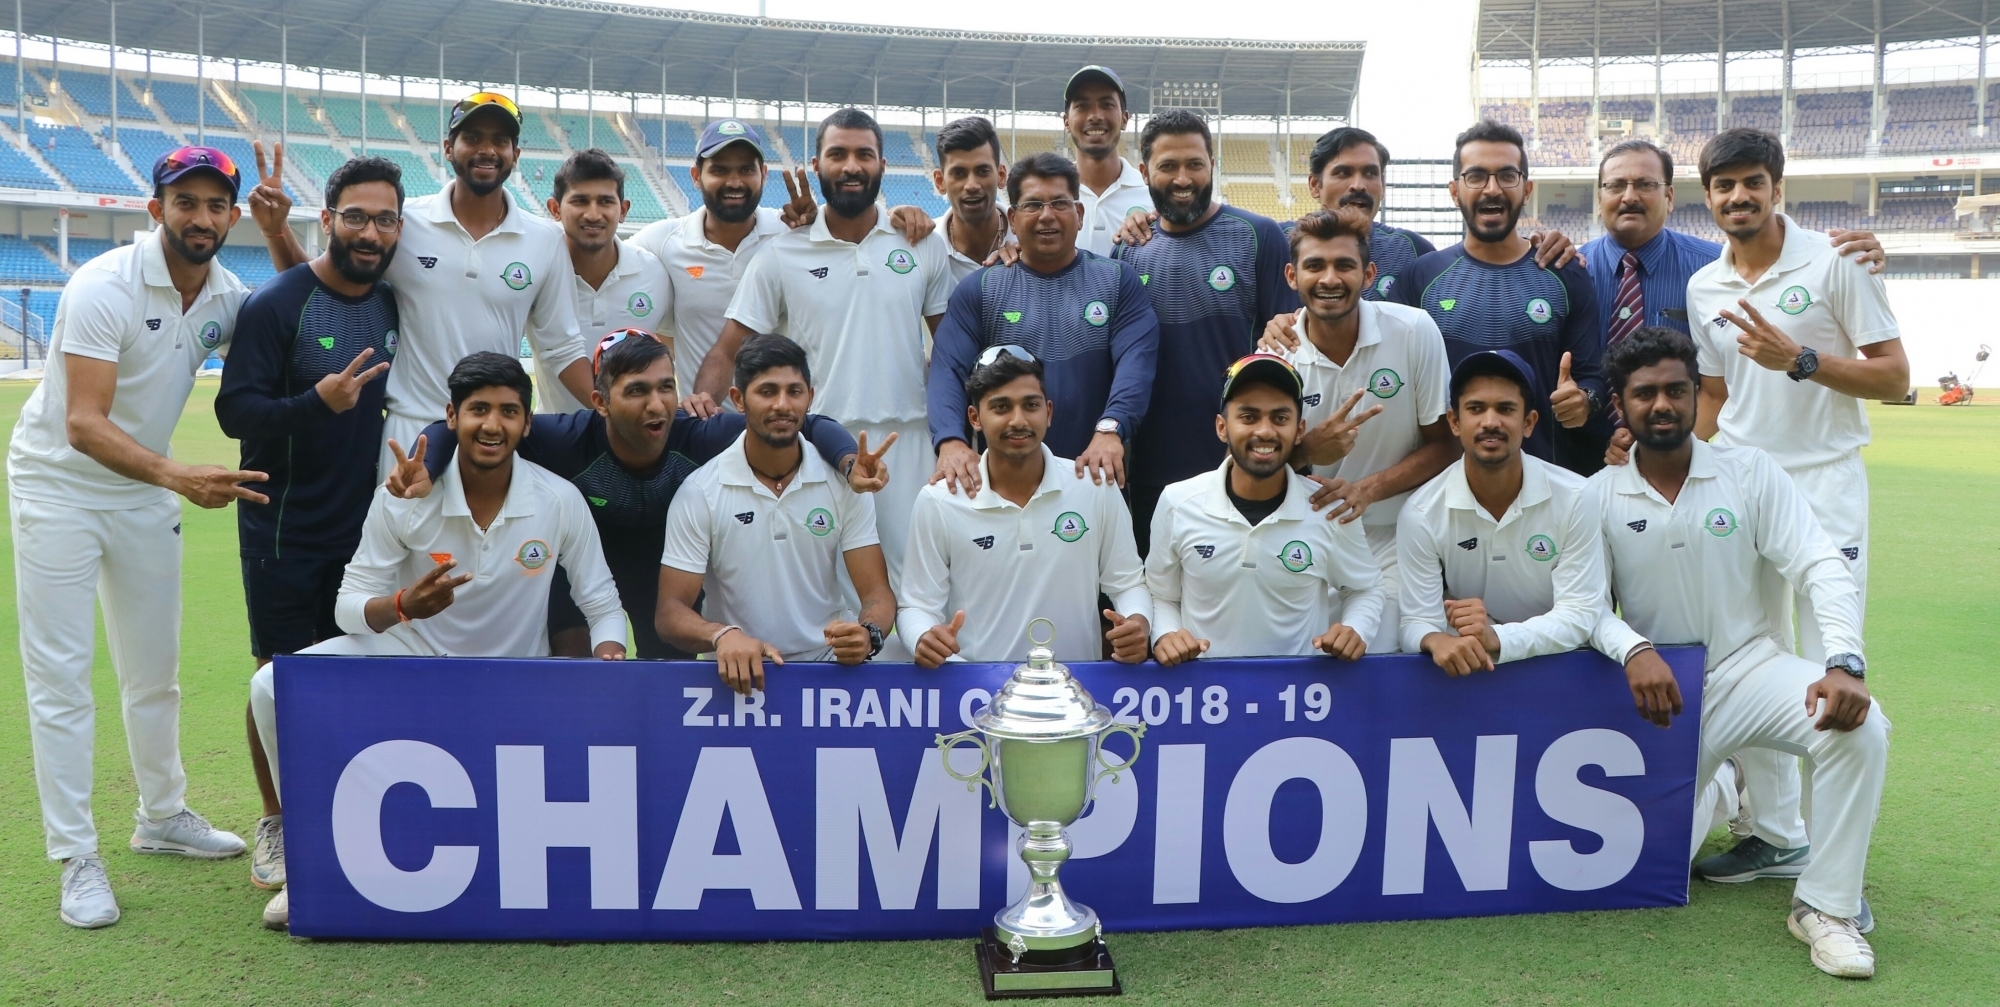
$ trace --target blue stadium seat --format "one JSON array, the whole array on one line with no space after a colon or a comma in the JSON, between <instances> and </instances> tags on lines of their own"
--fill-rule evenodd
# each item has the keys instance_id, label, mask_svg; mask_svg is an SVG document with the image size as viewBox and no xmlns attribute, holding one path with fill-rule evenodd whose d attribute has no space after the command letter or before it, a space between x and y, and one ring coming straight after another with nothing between
<instances>
[{"instance_id":1,"label":"blue stadium seat","mask_svg":"<svg viewBox=\"0 0 2000 1007\"><path fill-rule=\"evenodd\" d=\"M204 125L211 128L235 128L235 122L214 100L210 95L198 93L195 84L155 78L152 82L152 94L172 121L178 124L193 125L197 123L197 99L202 103L200 107L205 118Z\"/></svg>"},{"instance_id":2,"label":"blue stadium seat","mask_svg":"<svg viewBox=\"0 0 2000 1007\"><path fill-rule=\"evenodd\" d=\"M61 190L61 185L32 160L9 143L0 142L0 186L45 190Z\"/></svg>"},{"instance_id":3,"label":"blue stadium seat","mask_svg":"<svg viewBox=\"0 0 2000 1007\"><path fill-rule=\"evenodd\" d=\"M41 283L64 284L69 276L36 244L19 237L0 235L0 283Z\"/></svg>"},{"instance_id":4,"label":"blue stadium seat","mask_svg":"<svg viewBox=\"0 0 2000 1007\"><path fill-rule=\"evenodd\" d=\"M886 164L895 167L925 167L926 165L913 143L909 133L902 129L892 127L884 130L882 154Z\"/></svg>"},{"instance_id":5,"label":"blue stadium seat","mask_svg":"<svg viewBox=\"0 0 2000 1007\"><path fill-rule=\"evenodd\" d=\"M111 81L108 74L65 68L59 74L59 83L63 91L93 116L110 116ZM131 102L129 95L121 95L121 111L129 114ZM11 91L11 80L8 85Z\"/></svg>"},{"instance_id":6,"label":"blue stadium seat","mask_svg":"<svg viewBox=\"0 0 2000 1007\"><path fill-rule=\"evenodd\" d=\"M126 195L143 195L147 192L140 187L101 150L83 130L67 125L47 125L31 121L28 127L28 137L45 158L79 191L88 193Z\"/></svg>"}]
</instances>

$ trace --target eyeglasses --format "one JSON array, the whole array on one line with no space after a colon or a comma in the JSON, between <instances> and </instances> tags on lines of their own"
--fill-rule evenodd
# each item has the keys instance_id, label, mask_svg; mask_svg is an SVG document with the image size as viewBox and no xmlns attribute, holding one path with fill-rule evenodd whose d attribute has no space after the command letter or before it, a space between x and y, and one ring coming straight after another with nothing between
<instances>
[{"instance_id":1,"label":"eyeglasses","mask_svg":"<svg viewBox=\"0 0 2000 1007\"><path fill-rule=\"evenodd\" d=\"M381 233L394 233L400 229L402 219L398 214L386 213L372 215L360 210L338 211L335 216L347 230L359 232L372 222Z\"/></svg>"},{"instance_id":2,"label":"eyeglasses","mask_svg":"<svg viewBox=\"0 0 2000 1007\"><path fill-rule=\"evenodd\" d=\"M977 359L977 366L982 367L989 366L995 363L1003 353L1007 355L1026 362L1035 362L1037 358L1032 353L1020 346L1011 344L1001 344L989 347L981 353Z\"/></svg>"},{"instance_id":3,"label":"eyeglasses","mask_svg":"<svg viewBox=\"0 0 2000 1007\"><path fill-rule=\"evenodd\" d=\"M1610 180L1599 183L1600 190L1607 195L1617 195L1630 188L1642 195L1649 195L1663 189L1663 183L1658 180L1646 178L1622 180Z\"/></svg>"},{"instance_id":4,"label":"eyeglasses","mask_svg":"<svg viewBox=\"0 0 2000 1007\"><path fill-rule=\"evenodd\" d=\"M599 371L602 356L609 350L629 338L641 338L657 342L664 342L655 334L646 330L635 327L612 331L600 339L592 355L592 367L593 375Z\"/></svg>"},{"instance_id":5,"label":"eyeglasses","mask_svg":"<svg viewBox=\"0 0 2000 1007\"><path fill-rule=\"evenodd\" d=\"M1494 172L1475 168L1461 172L1460 179L1463 183L1474 189L1484 189L1490 181L1497 180L1501 188L1510 189L1518 187L1525 178L1525 173L1517 169L1507 168Z\"/></svg>"},{"instance_id":6,"label":"eyeglasses","mask_svg":"<svg viewBox=\"0 0 2000 1007\"><path fill-rule=\"evenodd\" d=\"M1052 210L1059 214L1067 213L1080 204L1077 200L1066 198L1059 198L1052 200L1027 200L1014 205L1014 209L1031 216L1039 216L1045 209Z\"/></svg>"}]
</instances>

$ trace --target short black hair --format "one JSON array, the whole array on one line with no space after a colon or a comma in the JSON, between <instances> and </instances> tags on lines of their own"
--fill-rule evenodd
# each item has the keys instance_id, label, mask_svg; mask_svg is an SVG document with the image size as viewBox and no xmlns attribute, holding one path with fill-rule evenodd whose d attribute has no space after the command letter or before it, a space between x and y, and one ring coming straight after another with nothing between
<instances>
[{"instance_id":1,"label":"short black hair","mask_svg":"<svg viewBox=\"0 0 2000 1007\"><path fill-rule=\"evenodd\" d=\"M783 334L757 334L746 339L735 357L733 378L735 388L746 391L756 377L772 369L790 367L797 370L808 387L813 387L806 350Z\"/></svg>"},{"instance_id":2,"label":"short black hair","mask_svg":"<svg viewBox=\"0 0 2000 1007\"><path fill-rule=\"evenodd\" d=\"M976 408L982 404L985 397L1014 380L1024 376L1033 376L1039 385L1046 389L1044 364L1039 360L1025 360L1010 353L1000 353L992 363L976 367L967 378L965 386L966 401Z\"/></svg>"},{"instance_id":3,"label":"short black hair","mask_svg":"<svg viewBox=\"0 0 2000 1007\"><path fill-rule=\"evenodd\" d=\"M1316 140L1309 157L1309 169L1312 176L1319 176L1328 164L1347 149L1364 144L1372 146L1377 153L1381 168L1386 170L1392 161L1387 147L1368 131L1357 127L1343 126L1331 130L1323 134Z\"/></svg>"},{"instance_id":4,"label":"short black hair","mask_svg":"<svg viewBox=\"0 0 2000 1007\"><path fill-rule=\"evenodd\" d=\"M1202 138L1206 149L1212 158L1214 151L1213 137L1205 120L1193 110L1182 108L1171 108L1153 114L1148 119L1141 132L1141 150L1142 160L1149 160L1151 151L1157 138L1164 135L1199 134Z\"/></svg>"},{"instance_id":5,"label":"short black hair","mask_svg":"<svg viewBox=\"0 0 2000 1007\"><path fill-rule=\"evenodd\" d=\"M1010 206L1017 205L1021 199L1021 192L1025 178L1061 179L1065 181L1072 199L1080 195L1080 172L1075 163L1068 158L1052 152L1042 152L1025 156L1014 163L1009 169L1007 181L1008 202Z\"/></svg>"},{"instance_id":6,"label":"short black hair","mask_svg":"<svg viewBox=\"0 0 2000 1007\"><path fill-rule=\"evenodd\" d=\"M604 351L598 360L594 383L599 392L607 395L619 377L647 370L662 358L671 358L671 353L665 343L656 338L627 337Z\"/></svg>"},{"instance_id":7,"label":"short black hair","mask_svg":"<svg viewBox=\"0 0 2000 1007\"><path fill-rule=\"evenodd\" d=\"M524 410L531 407L533 390L532 381L518 359L510 355L489 351L480 351L465 356L454 367L447 379L447 385L454 410L468 397L480 389L491 387L511 388L518 393Z\"/></svg>"},{"instance_id":8,"label":"short black hair","mask_svg":"<svg viewBox=\"0 0 2000 1007\"><path fill-rule=\"evenodd\" d=\"M1454 178L1462 170L1461 153L1464 146L1473 142L1490 142L1513 144L1520 152L1519 167L1525 176L1528 172L1529 167L1525 141L1521 133L1514 128L1491 118L1483 118L1457 136L1455 140L1452 167Z\"/></svg>"},{"instance_id":9,"label":"short black hair","mask_svg":"<svg viewBox=\"0 0 2000 1007\"><path fill-rule=\"evenodd\" d=\"M1336 213L1323 209L1318 209L1306 214L1298 219L1292 230L1289 240L1291 261L1297 263L1300 247L1306 239L1325 241L1344 236L1353 239L1358 246L1362 263L1366 265L1370 261L1370 228L1353 226L1343 221Z\"/></svg>"},{"instance_id":10,"label":"short black hair","mask_svg":"<svg viewBox=\"0 0 2000 1007\"><path fill-rule=\"evenodd\" d=\"M330 209L336 208L344 189L353 185L376 182L387 182L395 189L399 212L405 199L401 167L394 162L379 156L349 159L328 175L324 192L324 206Z\"/></svg>"},{"instance_id":11,"label":"short black hair","mask_svg":"<svg viewBox=\"0 0 2000 1007\"><path fill-rule=\"evenodd\" d=\"M826 116L819 125L814 141L813 156L817 157L823 146L825 133L831 128L856 129L868 129L873 133L878 155L886 156L883 150L883 132L878 122L866 112L854 107L843 107Z\"/></svg>"},{"instance_id":12,"label":"short black hair","mask_svg":"<svg viewBox=\"0 0 2000 1007\"><path fill-rule=\"evenodd\" d=\"M1689 335L1665 326L1642 326L1607 349L1603 361L1604 377L1610 392L1622 395L1631 374L1637 370L1655 365L1669 359L1679 360L1685 365L1690 379L1699 385L1697 348Z\"/></svg>"},{"instance_id":13,"label":"short black hair","mask_svg":"<svg viewBox=\"0 0 2000 1007\"><path fill-rule=\"evenodd\" d=\"M1664 176L1663 181L1670 187L1674 176L1674 163L1672 155L1668 150L1645 138L1633 137L1619 142L1605 151L1598 166L1598 179L1602 182L1604 165L1612 158L1632 153L1650 153L1657 157L1661 164Z\"/></svg>"},{"instance_id":14,"label":"short black hair","mask_svg":"<svg viewBox=\"0 0 2000 1007\"><path fill-rule=\"evenodd\" d=\"M1712 175L1717 171L1749 165L1764 166L1770 173L1772 182L1782 182L1785 158L1782 142L1776 134L1768 131L1744 127L1735 127L1718 132L1702 148L1698 164L1701 184L1706 188Z\"/></svg>"},{"instance_id":15,"label":"short black hair","mask_svg":"<svg viewBox=\"0 0 2000 1007\"><path fill-rule=\"evenodd\" d=\"M615 183L618 197L622 202L625 198L624 188L625 172L607 152L597 147L574 152L560 167L553 178L553 195L558 204L562 201L570 187L580 182L610 180Z\"/></svg>"},{"instance_id":16,"label":"short black hair","mask_svg":"<svg viewBox=\"0 0 2000 1007\"><path fill-rule=\"evenodd\" d=\"M967 116L945 124L936 134L934 146L937 162L941 168L947 153L975 150L982 146L991 146L996 164L1004 164L1004 156L996 130L991 121L981 116Z\"/></svg>"}]
</instances>

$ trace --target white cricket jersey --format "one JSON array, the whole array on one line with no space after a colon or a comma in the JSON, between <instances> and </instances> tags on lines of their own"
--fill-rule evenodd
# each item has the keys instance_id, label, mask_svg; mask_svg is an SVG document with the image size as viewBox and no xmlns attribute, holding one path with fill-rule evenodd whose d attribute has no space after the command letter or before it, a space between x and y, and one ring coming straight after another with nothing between
<instances>
[{"instance_id":1,"label":"white cricket jersey","mask_svg":"<svg viewBox=\"0 0 2000 1007\"><path fill-rule=\"evenodd\" d=\"M592 288L581 276L571 273L575 312L584 345L591 350L607 332L635 327L670 338L673 296L664 267L654 255L627 241L618 240L618 262L599 288ZM568 413L589 407L587 403L577 402L560 381L560 367L545 357L536 357L537 389L540 395L536 410L545 413Z\"/></svg>"},{"instance_id":2,"label":"white cricket jersey","mask_svg":"<svg viewBox=\"0 0 2000 1007\"><path fill-rule=\"evenodd\" d=\"M1043 445L1043 477L1025 507L1014 504L994 490L984 454L980 463L981 488L976 498L950 492L942 482L926 486L915 502L902 573L898 633L913 650L924 633L964 609L967 621L958 636L961 659L974 662L1019 662L1031 648L1026 630L1031 621L1045 618L1054 624L1053 653L1061 661L1100 660L1103 653L1098 602L1100 590L1121 615L1153 617L1127 507L1117 487L1076 475L1073 461L1057 457Z\"/></svg>"},{"instance_id":3,"label":"white cricket jersey","mask_svg":"<svg viewBox=\"0 0 2000 1007\"><path fill-rule=\"evenodd\" d=\"M1420 653L1422 638L1431 633L1452 633L1443 601L1481 599L1501 644L1499 662L1565 652L1589 645L1594 627L1607 609L1602 537L1597 518L1584 504L1584 478L1523 452L1522 486L1515 500L1497 521L1475 499L1465 474L1463 457L1411 494L1397 528L1401 616L1400 641L1404 652Z\"/></svg>"},{"instance_id":4,"label":"white cricket jersey","mask_svg":"<svg viewBox=\"0 0 2000 1007\"><path fill-rule=\"evenodd\" d=\"M1599 516L1608 559L1608 579L1623 618L1604 617L1595 633L1597 648L1621 659L1643 639L1660 644L1699 644L1707 647L1706 666L1711 671L1744 646L1766 637L1789 652L1789 616L1769 610L1759 573L1769 567L1812 600L1828 654L1863 653L1859 589L1844 560L1789 477L1768 454L1757 448L1714 446L1695 439L1689 475L1673 504L1648 485L1636 464L1606 467L1586 482L1589 508Z\"/></svg>"},{"instance_id":5,"label":"white cricket jersey","mask_svg":"<svg viewBox=\"0 0 2000 1007\"><path fill-rule=\"evenodd\" d=\"M827 230L824 211L811 226L776 237L749 265L726 315L757 333L785 333L807 351L816 390L814 410L846 424L926 421L927 317L944 313L952 288L945 238L936 231L914 247L890 223L888 211L877 207L874 228L857 244L834 238Z\"/></svg>"},{"instance_id":6,"label":"white cricket jersey","mask_svg":"<svg viewBox=\"0 0 2000 1007\"><path fill-rule=\"evenodd\" d=\"M1784 469L1791 470L1840 460L1868 443L1871 434L1862 401L1813 381L1794 382L1785 372L1767 369L1738 351L1739 328L1720 317L1723 310L1748 318L1738 300L1748 300L1774 328L1823 357L1858 358L1858 347L1901 337L1882 279L1858 262L1839 255L1826 234L1807 229L1780 213L1786 234L1779 259L1753 284L1745 283L1734 267L1732 249L1726 245L1718 259L1695 273L1688 282L1687 307L1701 374L1723 377L1729 393L1720 413L1715 444L1756 446L1768 452Z\"/></svg>"},{"instance_id":7,"label":"white cricket jersey","mask_svg":"<svg viewBox=\"0 0 2000 1007\"><path fill-rule=\"evenodd\" d=\"M684 392L690 392L702 362L719 339L727 311L749 262L768 240L789 231L777 209L761 207L755 211L753 228L734 250L708 240L705 234L706 207L699 207L687 215L646 225L630 241L656 256L666 269L672 288L671 330L675 333L674 356L677 380Z\"/></svg>"},{"instance_id":8,"label":"white cricket jersey","mask_svg":"<svg viewBox=\"0 0 2000 1007\"><path fill-rule=\"evenodd\" d=\"M668 514L662 565L704 576L703 617L713 622L737 625L753 637L778 649L788 661L832 661L823 631L829 623L859 618L848 607L841 579L845 553L878 544L873 498L853 491L803 440L800 471L780 498L753 473L743 449L745 435L691 476L676 494Z\"/></svg>"},{"instance_id":9,"label":"white cricket jersey","mask_svg":"<svg viewBox=\"0 0 2000 1007\"><path fill-rule=\"evenodd\" d=\"M1394 466L1424 444L1420 427L1437 422L1448 408L1450 371L1442 336L1435 322L1421 309L1388 302L1362 300L1359 305L1360 319L1356 344L1345 365L1336 364L1306 338L1306 315L1302 308L1295 322L1301 345L1288 356L1302 378L1305 421L1308 429L1326 420L1357 390L1367 391L1349 417L1379 404L1384 410L1358 428L1353 449L1335 465L1312 467L1317 476L1358 480ZM1366 526L1394 526L1408 492L1373 502L1361 519Z\"/></svg>"},{"instance_id":10,"label":"white cricket jersey","mask_svg":"<svg viewBox=\"0 0 2000 1007\"><path fill-rule=\"evenodd\" d=\"M193 386L195 374L212 351L226 351L247 288L216 259L211 259L205 284L186 312L168 271L162 237L157 231L91 259L70 278L59 302L50 339L43 380L30 395L15 426L8 455L9 491L22 498L92 510L127 510L155 504L172 496L168 490L117 474L69 445L65 354L116 363L117 378L109 419L143 448L171 458L171 437Z\"/></svg>"},{"instance_id":11,"label":"white cricket jersey","mask_svg":"<svg viewBox=\"0 0 2000 1007\"><path fill-rule=\"evenodd\" d=\"M1152 212L1155 208L1147 183L1137 167L1120 156L1120 175L1101 193L1092 191L1087 184L1079 186L1084 221L1077 237L1077 247L1107 258L1111 256L1115 238L1125 218L1135 212Z\"/></svg>"},{"instance_id":12,"label":"white cricket jersey","mask_svg":"<svg viewBox=\"0 0 2000 1007\"><path fill-rule=\"evenodd\" d=\"M948 266L952 275L952 285L954 290L959 283L984 266L985 255L975 258L961 253L951 241L950 232L952 213L948 211L942 216L934 218L936 232L945 236L948 256ZM1000 243L1004 244L1010 235L1005 208L995 208L1000 215Z\"/></svg>"},{"instance_id":13,"label":"white cricket jersey","mask_svg":"<svg viewBox=\"0 0 2000 1007\"><path fill-rule=\"evenodd\" d=\"M1231 464L1227 458L1219 468L1166 487L1156 508L1146 574L1154 605L1154 639L1183 628L1211 645L1205 657L1240 657L1300 655L1316 653L1310 642L1338 621L1365 638L1376 633L1384 602L1381 573L1359 524L1333 522L1311 509L1309 499L1317 485L1295 472L1288 472L1287 495L1276 511L1252 528L1229 498L1226 483Z\"/></svg>"},{"instance_id":14,"label":"white cricket jersey","mask_svg":"<svg viewBox=\"0 0 2000 1007\"><path fill-rule=\"evenodd\" d=\"M547 360L554 374L588 353L577 324L565 234L558 223L535 216L504 187L509 209L497 228L475 242L456 218L449 201L455 180L437 194L410 199L405 206L402 233L387 276L397 299L401 332L395 347L396 365L388 374L386 392L388 411L427 422L442 419L450 399L445 380L461 358L482 349L519 357L524 335L537 361Z\"/></svg>"},{"instance_id":15,"label":"white cricket jersey","mask_svg":"<svg viewBox=\"0 0 2000 1007\"><path fill-rule=\"evenodd\" d=\"M365 616L366 601L409 588L446 558L457 561L449 576L473 575L473 580L457 588L451 605L430 618L413 620L408 625L441 655L489 657L536 657L549 655L547 620L550 587L558 564L567 575L573 600L587 618L593 648L605 642L625 643L627 623L587 505L573 484L518 456L513 459L511 483L497 517L482 531L468 509L458 464L449 464L431 494L421 499L402 499L380 487L372 501L358 548L348 566L336 600L336 621L348 634L373 635Z\"/></svg>"}]
</instances>

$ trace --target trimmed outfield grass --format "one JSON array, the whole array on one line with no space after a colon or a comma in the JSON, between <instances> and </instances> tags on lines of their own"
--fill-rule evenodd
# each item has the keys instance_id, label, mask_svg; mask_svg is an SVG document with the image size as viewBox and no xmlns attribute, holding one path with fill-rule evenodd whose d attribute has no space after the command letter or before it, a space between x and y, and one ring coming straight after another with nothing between
<instances>
[{"instance_id":1,"label":"trimmed outfield grass","mask_svg":"<svg viewBox=\"0 0 2000 1007\"><path fill-rule=\"evenodd\" d=\"M1874 509L1869 631L1872 684L1895 724L1889 780L1868 877L1881 971L1871 983L1840 982L1817 973L1783 924L1790 884L1695 885L1688 908L1387 924L1115 935L1129 1001L1137 1003L1354 1003L1963 1004L2000 1003L2000 658L1982 638L2000 612L2000 408L1944 409L1875 407L1876 446L1868 451ZM124 920L106 931L77 932L56 919L58 868L45 860L20 677L0 682L0 1002L102 1005L141 1003L700 1004L972 1004L980 1001L970 941L830 944L406 944L298 941L260 928L263 894L250 886L246 859L213 863L131 855L124 847L135 799L111 671L99 636L97 817ZM259 811L244 749L243 710L250 667L232 513L186 508L183 748L193 805L223 827L248 835ZM212 419L213 381L199 384L175 444L182 459L232 464L236 453ZM1 579L0 653L16 655L12 575ZM31 387L14 382L0 388L0 428L10 429Z\"/></svg>"}]
</instances>

